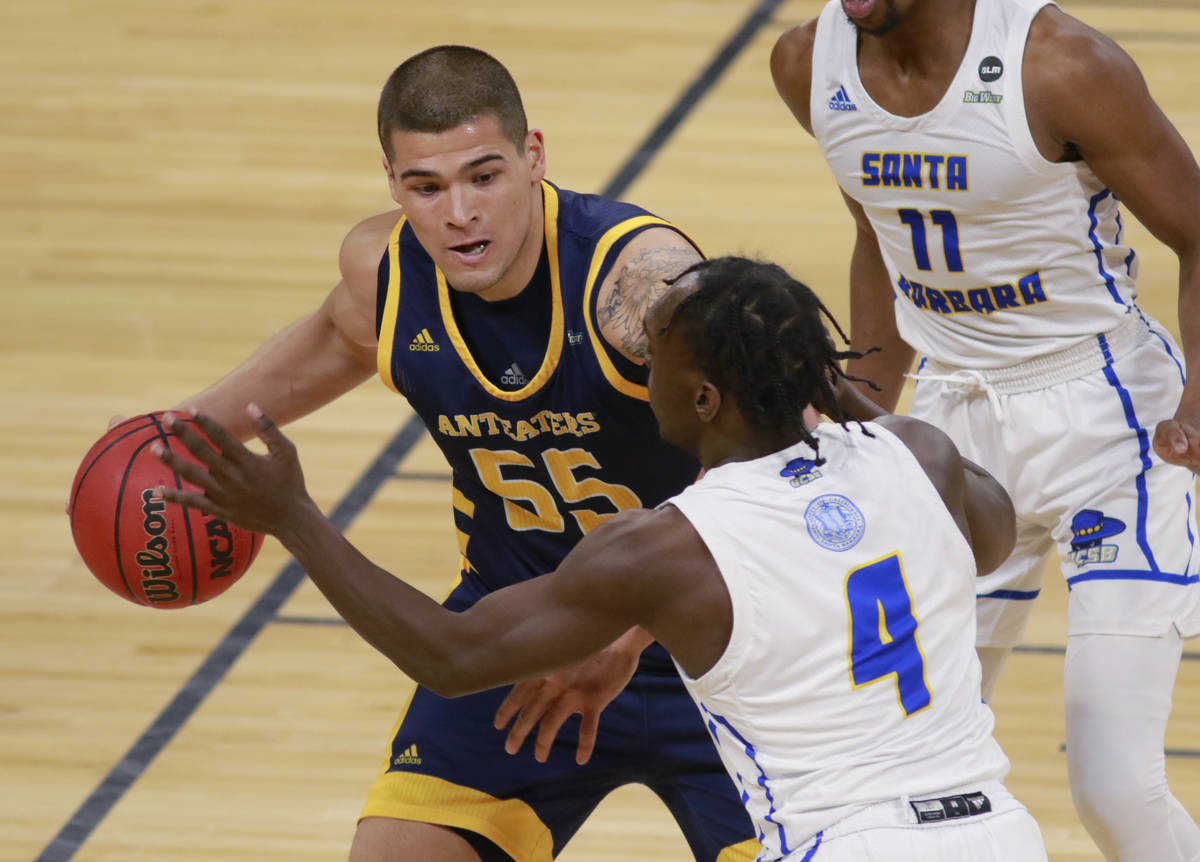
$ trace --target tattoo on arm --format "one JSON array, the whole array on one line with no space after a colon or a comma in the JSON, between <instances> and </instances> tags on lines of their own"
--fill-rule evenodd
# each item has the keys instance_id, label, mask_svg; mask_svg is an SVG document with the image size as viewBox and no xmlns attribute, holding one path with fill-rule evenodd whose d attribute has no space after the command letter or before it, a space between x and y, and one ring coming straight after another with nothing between
<instances>
[{"instance_id":1,"label":"tattoo on arm","mask_svg":"<svg viewBox=\"0 0 1200 862\"><path fill-rule=\"evenodd\" d=\"M647 342L643 326L643 320L647 311L669 289L664 280L674 278L701 259L699 253L689 247L668 247L643 250L622 268L605 300L597 309L600 327L608 341L620 350L641 360L645 357Z\"/></svg>"}]
</instances>

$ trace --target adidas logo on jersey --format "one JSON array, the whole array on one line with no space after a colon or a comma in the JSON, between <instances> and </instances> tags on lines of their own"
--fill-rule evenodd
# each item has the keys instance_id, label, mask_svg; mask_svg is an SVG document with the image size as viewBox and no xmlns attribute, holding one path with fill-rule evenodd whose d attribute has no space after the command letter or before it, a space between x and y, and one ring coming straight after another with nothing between
<instances>
[{"instance_id":1,"label":"adidas logo on jersey","mask_svg":"<svg viewBox=\"0 0 1200 862\"><path fill-rule=\"evenodd\" d=\"M835 111L854 111L858 110L857 106L852 102L847 93L843 85L834 94L831 98L828 104L829 109Z\"/></svg>"},{"instance_id":2,"label":"adidas logo on jersey","mask_svg":"<svg viewBox=\"0 0 1200 862\"><path fill-rule=\"evenodd\" d=\"M516 386L524 386L529 382L527 377L521 370L515 361L509 367L502 376L500 381L503 385Z\"/></svg>"},{"instance_id":3,"label":"adidas logo on jersey","mask_svg":"<svg viewBox=\"0 0 1200 862\"><path fill-rule=\"evenodd\" d=\"M414 765L422 763L416 744L411 745L400 754L393 758L394 765L410 764Z\"/></svg>"},{"instance_id":4,"label":"adidas logo on jersey","mask_svg":"<svg viewBox=\"0 0 1200 862\"><path fill-rule=\"evenodd\" d=\"M409 347L410 351L416 351L435 352L440 350L440 346L436 343L428 331L428 329L422 329L412 340Z\"/></svg>"}]
</instances>

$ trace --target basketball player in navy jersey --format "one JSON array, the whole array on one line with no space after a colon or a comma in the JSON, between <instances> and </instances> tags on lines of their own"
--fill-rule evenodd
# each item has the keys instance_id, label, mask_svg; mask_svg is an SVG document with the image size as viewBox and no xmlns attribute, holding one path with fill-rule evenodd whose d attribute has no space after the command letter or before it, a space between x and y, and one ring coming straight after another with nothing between
<instances>
[{"instance_id":1,"label":"basketball player in navy jersey","mask_svg":"<svg viewBox=\"0 0 1200 862\"><path fill-rule=\"evenodd\" d=\"M1012 546L1015 519L1008 497L993 478L962 459L944 433L908 417L885 416L876 423L821 423L813 404L831 404L841 358L821 323L821 301L776 265L725 257L692 267L646 318L651 358L650 397L663 436L696 455L707 470L703 479L657 508L627 511L589 533L552 574L497 590L461 613L451 613L360 555L307 497L295 448L261 412L251 407L269 454L254 455L205 416L196 418L221 454L179 423L177 432L208 469L159 451L161 458L205 493L161 492L165 497L277 536L356 630L413 677L451 697L543 672L586 655L634 625L644 626L671 652L764 843L761 859L821 862L1034 862L1047 859L1036 822L1001 784L1009 763L991 735L992 713L979 697L980 670L974 648L974 574L1002 563Z\"/></svg>"},{"instance_id":2,"label":"basketball player in navy jersey","mask_svg":"<svg viewBox=\"0 0 1200 862\"><path fill-rule=\"evenodd\" d=\"M1154 103L1135 64L1116 44L1044 0L842 0L779 39L770 62L778 91L801 125L815 136L858 224L851 266L852 339L882 350L850 364L853 373L880 382L879 404L892 409L915 351L922 355L911 413L938 426L1008 488L1017 508L1019 532L1015 553L978 591L979 647L987 696L1010 649L1020 640L1047 556L1056 546L1070 591L1064 683L1070 784L1080 818L1109 861L1200 859L1200 829L1167 788L1163 743L1183 639L1200 634L1200 565L1192 504L1200 444L1200 169L1182 138ZM1136 255L1124 242L1118 199L1179 256L1181 353L1169 334L1136 304Z\"/></svg>"},{"instance_id":3,"label":"basketball player in navy jersey","mask_svg":"<svg viewBox=\"0 0 1200 862\"><path fill-rule=\"evenodd\" d=\"M377 373L419 413L453 470L454 521L460 537L461 576L445 606L462 611L500 587L549 573L584 535L621 510L656 505L696 478L695 458L659 440L646 398L642 317L671 276L702 257L680 230L632 205L562 190L547 182L543 133L528 129L519 93L507 71L490 56L468 47L444 46L415 55L396 69L381 92L378 125L389 189L400 209L369 218L349 231L340 251L341 280L318 310L287 328L223 380L185 403L229 426L243 440L256 430L243 411L251 400L285 423L322 406ZM550 860L606 794L621 784L643 782L665 801L701 862L748 860L758 852L751 823L669 659L644 631L633 628L590 660L547 679L449 701L418 687L392 738L386 765L371 790L351 848L351 860ZM512 752L540 721L536 756L509 757L503 726L514 717L508 749ZM583 714L579 726L564 723L574 712Z\"/></svg>"}]
</instances>

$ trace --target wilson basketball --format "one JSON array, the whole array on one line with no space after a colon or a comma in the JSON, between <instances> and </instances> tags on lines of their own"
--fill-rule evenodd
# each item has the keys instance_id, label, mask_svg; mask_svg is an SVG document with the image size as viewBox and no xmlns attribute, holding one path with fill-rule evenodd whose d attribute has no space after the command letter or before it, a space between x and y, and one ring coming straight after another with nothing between
<instances>
[{"instance_id":1,"label":"wilson basketball","mask_svg":"<svg viewBox=\"0 0 1200 862\"><path fill-rule=\"evenodd\" d=\"M261 547L262 536L196 510L153 498L157 486L197 490L181 480L150 451L155 440L179 456L195 461L180 439L166 430L159 412L131 418L112 428L91 447L75 474L68 509L74 543L87 566L99 581L123 599L153 608L172 609L205 602L223 593L246 572Z\"/></svg>"}]
</instances>

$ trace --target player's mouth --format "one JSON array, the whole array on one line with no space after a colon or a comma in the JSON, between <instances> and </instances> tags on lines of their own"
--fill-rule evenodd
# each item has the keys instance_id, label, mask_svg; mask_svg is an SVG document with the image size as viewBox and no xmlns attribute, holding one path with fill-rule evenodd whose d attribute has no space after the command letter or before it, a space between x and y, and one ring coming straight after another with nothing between
<instances>
[{"instance_id":1,"label":"player's mouth","mask_svg":"<svg viewBox=\"0 0 1200 862\"><path fill-rule=\"evenodd\" d=\"M490 241L486 240L481 240L450 247L451 251L464 262L468 263L472 263L477 261L483 257L490 245Z\"/></svg>"},{"instance_id":2,"label":"player's mouth","mask_svg":"<svg viewBox=\"0 0 1200 862\"><path fill-rule=\"evenodd\" d=\"M852 21L861 21L870 16L876 5L876 0L841 0L841 4L844 12Z\"/></svg>"}]
</instances>

